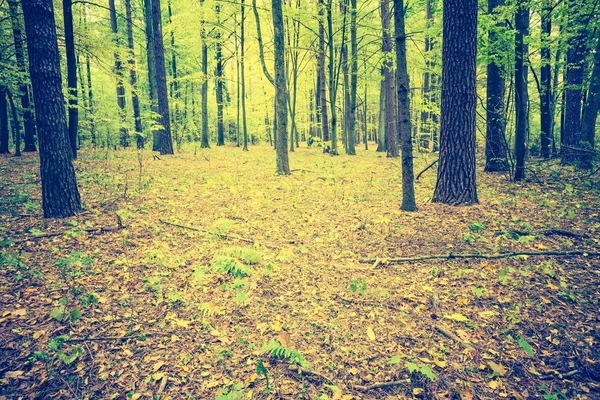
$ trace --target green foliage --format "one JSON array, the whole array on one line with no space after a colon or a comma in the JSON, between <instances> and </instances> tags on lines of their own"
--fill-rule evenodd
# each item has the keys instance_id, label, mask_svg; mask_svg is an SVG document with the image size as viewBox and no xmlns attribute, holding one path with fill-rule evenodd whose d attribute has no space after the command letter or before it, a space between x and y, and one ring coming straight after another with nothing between
<instances>
[{"instance_id":1,"label":"green foliage","mask_svg":"<svg viewBox=\"0 0 600 400\"><path fill-rule=\"evenodd\" d=\"M224 247L219 250L220 255L228 256L239 260L245 263L250 265L259 263L261 259L261 254L258 250L248 247Z\"/></svg>"},{"instance_id":2,"label":"green foliage","mask_svg":"<svg viewBox=\"0 0 600 400\"><path fill-rule=\"evenodd\" d=\"M263 375L265 379L266 383L266 388L265 393L268 394L270 390L270 386L266 368L264 365L263 361L259 358L258 360L257 358L257 364L256 373L259 375Z\"/></svg>"},{"instance_id":3,"label":"green foliage","mask_svg":"<svg viewBox=\"0 0 600 400\"><path fill-rule=\"evenodd\" d=\"M244 394L242 391L243 383L239 383L237 384L228 386L221 391L222 395L214 397L214 400L239 400L244 398Z\"/></svg>"},{"instance_id":4,"label":"green foliage","mask_svg":"<svg viewBox=\"0 0 600 400\"><path fill-rule=\"evenodd\" d=\"M229 256L219 255L215 256L211 262L211 267L213 271L219 272L231 275L235 277L239 277L250 276L253 272L252 268L248 266L234 258Z\"/></svg>"},{"instance_id":5,"label":"green foliage","mask_svg":"<svg viewBox=\"0 0 600 400\"><path fill-rule=\"evenodd\" d=\"M308 363L307 363L302 355L298 350L294 349L288 348L282 345L280 341L276 339L272 339L263 349L262 354L267 354L274 358L285 360L298 365L301 367L308 367Z\"/></svg>"},{"instance_id":6,"label":"green foliage","mask_svg":"<svg viewBox=\"0 0 600 400\"><path fill-rule=\"evenodd\" d=\"M410 373L420 373L427 377L430 381L435 382L438 378L437 376L428 365L424 364L418 364L411 362L407 362L406 365L407 368Z\"/></svg>"},{"instance_id":7,"label":"green foliage","mask_svg":"<svg viewBox=\"0 0 600 400\"><path fill-rule=\"evenodd\" d=\"M348 287L348 291L355 293L357 292L359 295L363 296L366 294L367 288L366 279L363 277L353 280Z\"/></svg>"},{"instance_id":8,"label":"green foliage","mask_svg":"<svg viewBox=\"0 0 600 400\"><path fill-rule=\"evenodd\" d=\"M534 355L532 347L526 340L521 337L520 337L518 341L519 346L530 356L533 357Z\"/></svg>"},{"instance_id":9,"label":"green foliage","mask_svg":"<svg viewBox=\"0 0 600 400\"><path fill-rule=\"evenodd\" d=\"M480 222L472 222L468 227L471 232L475 232L477 233L481 232L487 228L488 227L484 224Z\"/></svg>"}]
</instances>

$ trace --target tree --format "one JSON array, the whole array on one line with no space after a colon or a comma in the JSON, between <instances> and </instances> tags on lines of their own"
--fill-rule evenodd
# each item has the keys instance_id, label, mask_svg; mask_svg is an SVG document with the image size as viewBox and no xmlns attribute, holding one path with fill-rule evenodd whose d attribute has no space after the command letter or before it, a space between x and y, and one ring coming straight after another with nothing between
<instances>
[{"instance_id":1,"label":"tree","mask_svg":"<svg viewBox=\"0 0 600 400\"><path fill-rule=\"evenodd\" d=\"M485 150L486 160L485 171L489 172L508 171L509 168L507 156L507 142L505 136L505 104L504 100L505 90L505 80L504 76L505 72L503 56L507 50L503 48L503 42L498 31L503 29L506 24L502 21L498 21L488 32L487 94L486 107L486 145ZM499 7L504 6L504 0L488 0L488 14L492 15L499 19L501 18L496 15Z\"/></svg>"},{"instance_id":2,"label":"tree","mask_svg":"<svg viewBox=\"0 0 600 400\"><path fill-rule=\"evenodd\" d=\"M208 136L209 135L208 128L208 47L206 41L206 31L204 25L204 21L201 21L202 28L201 29L201 40L202 38L201 52L202 58L201 67L203 78L201 85L201 110L202 115L201 142L200 148L210 148ZM200 0L201 4L204 4L204 0Z\"/></svg>"},{"instance_id":3,"label":"tree","mask_svg":"<svg viewBox=\"0 0 600 400\"><path fill-rule=\"evenodd\" d=\"M158 113L160 116L160 154L174 154L171 134L170 115L168 101L168 93L166 81L166 73L164 49L164 45L162 31L160 0L151 0L152 8L152 25L154 60L154 68L156 84L156 91L158 103Z\"/></svg>"},{"instance_id":4,"label":"tree","mask_svg":"<svg viewBox=\"0 0 600 400\"><path fill-rule=\"evenodd\" d=\"M26 80L22 78L19 87L23 117L24 133L24 147L23 152L36 152L35 135L35 121L29 91L29 86ZM8 0L11 20L17 65L19 71L23 77L27 75L27 70L25 58L25 50L23 44L23 38L21 20L19 17L19 0Z\"/></svg>"},{"instance_id":5,"label":"tree","mask_svg":"<svg viewBox=\"0 0 600 400\"><path fill-rule=\"evenodd\" d=\"M583 168L590 168L592 165L593 151L595 144L595 130L598 113L600 106L600 35L596 43L593 71L591 75L589 88L584 107L581 128L581 147L585 148L582 152L580 161Z\"/></svg>"},{"instance_id":6,"label":"tree","mask_svg":"<svg viewBox=\"0 0 600 400\"><path fill-rule=\"evenodd\" d=\"M396 123L396 99L394 91L394 86L393 65L391 53L392 49L392 44L390 30L391 15L389 8L388 0L380 0L380 4L382 25L382 50L384 59L383 64L383 71L385 92L385 125L386 143L387 157L398 157Z\"/></svg>"},{"instance_id":7,"label":"tree","mask_svg":"<svg viewBox=\"0 0 600 400\"><path fill-rule=\"evenodd\" d=\"M158 114L157 93L156 95L157 87L156 74L155 70L156 62L154 52L154 40L152 10L152 0L144 0L144 17L145 23L147 64L148 66L148 93L151 106L150 107L153 113ZM152 151L160 151L161 134L161 130L153 129L153 140Z\"/></svg>"},{"instance_id":8,"label":"tree","mask_svg":"<svg viewBox=\"0 0 600 400\"><path fill-rule=\"evenodd\" d=\"M72 0L63 0L64 33L65 39L66 56L67 66L68 108L68 121L69 139L74 159L77 156L78 115L78 102L77 79L77 63L75 55L75 49L73 25L72 4ZM114 6L114 0L112 0Z\"/></svg>"},{"instance_id":9,"label":"tree","mask_svg":"<svg viewBox=\"0 0 600 400\"><path fill-rule=\"evenodd\" d=\"M215 76L217 111L217 146L220 146L224 145L224 127L223 104L223 87L224 83L223 78L223 62L222 51L221 34L217 29L216 33L215 44L216 59ZM215 9L217 17L217 24L220 25L220 6L216 5Z\"/></svg>"},{"instance_id":10,"label":"tree","mask_svg":"<svg viewBox=\"0 0 600 400\"><path fill-rule=\"evenodd\" d=\"M51 0L22 0L27 41L31 82L36 109L40 159L40 174L42 185L42 204L45 218L72 216L81 209L80 199L72 159L72 153L67 134L66 113L63 99L59 49L58 48L53 5Z\"/></svg>"},{"instance_id":11,"label":"tree","mask_svg":"<svg viewBox=\"0 0 600 400\"><path fill-rule=\"evenodd\" d=\"M516 128L515 139L515 170L513 180L518 181L524 179L525 173L526 137L528 130L528 101L527 78L527 66L525 62L528 52L528 47L525 43L525 39L528 35L529 21L529 9L520 5L516 12L515 21L516 28L515 45L515 99L516 119L515 124Z\"/></svg>"},{"instance_id":12,"label":"tree","mask_svg":"<svg viewBox=\"0 0 600 400\"><path fill-rule=\"evenodd\" d=\"M322 19L323 19L324 7L323 0L319 0L319 46L318 57L317 74L318 78L317 96L319 96L319 105L320 107L318 111L321 123L322 138L324 142L330 140L328 116L327 101L326 79L325 68L325 31Z\"/></svg>"},{"instance_id":13,"label":"tree","mask_svg":"<svg viewBox=\"0 0 600 400\"><path fill-rule=\"evenodd\" d=\"M433 201L453 205L478 203L476 181L475 146L476 89L477 14L477 0L444 0L443 15L442 72L441 116L440 127L440 148L438 174Z\"/></svg>"},{"instance_id":14,"label":"tree","mask_svg":"<svg viewBox=\"0 0 600 400\"><path fill-rule=\"evenodd\" d=\"M350 56L351 60L350 77L350 94L349 109L347 115L348 120L347 127L348 131L347 136L348 143L347 152L350 155L355 155L356 129L357 90L358 64L357 22L356 20L357 8L357 0L351 0L350 39Z\"/></svg>"},{"instance_id":15,"label":"tree","mask_svg":"<svg viewBox=\"0 0 600 400\"><path fill-rule=\"evenodd\" d=\"M140 107L138 94L136 65L134 48L133 27L132 19L131 0L125 0L128 43L129 55L128 61L130 73L130 80L133 112L134 116L134 125L136 133L136 141L138 150L144 148L144 137L140 112Z\"/></svg>"},{"instance_id":16,"label":"tree","mask_svg":"<svg viewBox=\"0 0 600 400\"><path fill-rule=\"evenodd\" d=\"M541 13L541 60L540 83L541 87L540 100L540 125L541 129L540 136L540 148L542 157L546 158L550 158L550 147L552 143L553 134L552 130L552 122L553 114L551 108L552 97L551 80L551 63L550 38L552 23L552 3L548 0L544 0L543 7Z\"/></svg>"},{"instance_id":17,"label":"tree","mask_svg":"<svg viewBox=\"0 0 600 400\"><path fill-rule=\"evenodd\" d=\"M21 144L20 137L21 139L20 124L16 107L15 105L11 91L6 91L6 95L8 99L11 111L12 120L11 124L15 146L15 156L20 158L21 154Z\"/></svg>"},{"instance_id":18,"label":"tree","mask_svg":"<svg viewBox=\"0 0 600 400\"><path fill-rule=\"evenodd\" d=\"M287 133L287 95L285 65L285 54L284 31L283 16L281 0L272 0L272 15L274 35L274 61L276 101L276 132L276 154L276 163L277 173L281 175L290 175L290 170L288 156Z\"/></svg>"},{"instance_id":19,"label":"tree","mask_svg":"<svg viewBox=\"0 0 600 400\"><path fill-rule=\"evenodd\" d=\"M240 68L241 90L241 107L242 115L243 137L243 151L248 151L248 136L247 127L246 104L246 95L245 72L245 7L244 0L241 0L241 15L240 38L241 55L240 60ZM253 4L255 7L255 0L254 0ZM239 146L239 139L238 144Z\"/></svg>"},{"instance_id":20,"label":"tree","mask_svg":"<svg viewBox=\"0 0 600 400\"><path fill-rule=\"evenodd\" d=\"M119 115L120 125L119 129L120 133L120 145L125 148L129 146L128 131L126 123L126 104L124 83L123 68L119 51L119 41L117 20L115 4L115 0L109 0L110 19L112 34L113 32L114 52L114 71L116 75L116 85L117 103L119 110Z\"/></svg>"},{"instance_id":21,"label":"tree","mask_svg":"<svg viewBox=\"0 0 600 400\"><path fill-rule=\"evenodd\" d=\"M8 112L6 94L6 88L0 86L0 154L9 154L9 139L8 116Z\"/></svg>"},{"instance_id":22,"label":"tree","mask_svg":"<svg viewBox=\"0 0 600 400\"><path fill-rule=\"evenodd\" d=\"M404 0L394 0L395 43L397 72L396 70L396 85L398 104L397 127L400 134L402 158L402 201L401 210L408 211L417 211L414 190L413 151L411 129L409 93L410 86L407 66L406 53L405 11Z\"/></svg>"}]
</instances>

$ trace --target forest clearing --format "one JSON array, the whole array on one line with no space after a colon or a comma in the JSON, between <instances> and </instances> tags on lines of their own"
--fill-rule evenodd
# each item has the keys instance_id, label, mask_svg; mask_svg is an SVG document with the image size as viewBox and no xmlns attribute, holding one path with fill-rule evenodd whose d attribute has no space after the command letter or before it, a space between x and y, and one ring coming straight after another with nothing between
<instances>
[{"instance_id":1,"label":"forest clearing","mask_svg":"<svg viewBox=\"0 0 600 400\"><path fill-rule=\"evenodd\" d=\"M0 271L1 395L5 398L191 398L199 399L286 398L327 399L433 398L594 399L600 394L598 257L524 256L493 260L469 259L431 260L394 264L385 259L454 253L494 254L524 251L599 251L599 221L598 177L563 168L552 161L535 165L538 182L514 183L499 174L480 174L480 205L456 207L429 202L435 183L434 167L417 180L416 197L420 207L418 213L399 212L398 162L379 153L359 150L359 156L324 157L320 148L298 148L292 157L295 170L287 177L275 176L270 168L272 149L260 146L233 156L229 147L196 150L192 148L162 160L143 152L140 165L136 152L86 151L75 164L85 209L75 217L48 221L40 215L37 157L0 158L0 172L11 179L1 182L0 224L4 238L3 267ZM417 172L434 160L431 154L416 158Z\"/></svg>"}]
</instances>

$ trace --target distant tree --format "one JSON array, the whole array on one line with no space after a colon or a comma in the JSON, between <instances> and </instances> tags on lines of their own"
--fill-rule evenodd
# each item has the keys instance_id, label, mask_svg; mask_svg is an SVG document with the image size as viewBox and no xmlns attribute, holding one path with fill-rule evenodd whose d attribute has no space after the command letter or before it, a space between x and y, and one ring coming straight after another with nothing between
<instances>
[{"instance_id":1,"label":"distant tree","mask_svg":"<svg viewBox=\"0 0 600 400\"><path fill-rule=\"evenodd\" d=\"M115 4L115 0L109 0L110 19L111 29L113 33L114 53L114 70L116 77L116 83L117 105L119 109L119 120L120 142L121 146L125 148L129 146L129 135L126 123L126 104L123 68L121 58L119 51L119 37Z\"/></svg>"},{"instance_id":2,"label":"distant tree","mask_svg":"<svg viewBox=\"0 0 600 400\"><path fill-rule=\"evenodd\" d=\"M202 75L203 75L201 86L201 112L202 116L201 135L201 148L209 148L208 115L208 50L206 34L206 30L204 26L204 21L201 21L202 28L201 29L201 37L202 41L201 50L202 59L201 64ZM200 4L204 4L204 0L200 0Z\"/></svg>"},{"instance_id":3,"label":"distant tree","mask_svg":"<svg viewBox=\"0 0 600 400\"><path fill-rule=\"evenodd\" d=\"M285 67L285 59L284 28L282 7L281 0L272 0L272 15L274 35L274 58L276 109L276 129L277 133L276 148L276 159L277 173L283 175L290 175L290 170L288 156L287 131L287 93Z\"/></svg>"},{"instance_id":4,"label":"distant tree","mask_svg":"<svg viewBox=\"0 0 600 400\"><path fill-rule=\"evenodd\" d=\"M130 80L133 112L134 116L134 125L136 133L136 141L138 150L144 148L144 137L142 125L137 83L137 74L135 56L134 47L133 26L132 17L131 0L125 0L128 45L129 53L128 61L130 73Z\"/></svg>"},{"instance_id":5,"label":"distant tree","mask_svg":"<svg viewBox=\"0 0 600 400\"><path fill-rule=\"evenodd\" d=\"M552 29L552 4L551 0L544 0L541 12L541 60L540 83L541 87L540 100L540 148L542 157L549 158L551 154L550 151L553 139L552 124L553 114L552 110L551 65L551 54L550 45L551 41L550 37Z\"/></svg>"},{"instance_id":6,"label":"distant tree","mask_svg":"<svg viewBox=\"0 0 600 400\"><path fill-rule=\"evenodd\" d=\"M72 216L81 209L80 199L72 159L72 153L67 134L67 128L60 64L60 56L58 47L53 5L51 0L22 0L27 40L31 81L36 110L40 159L40 173L42 185L42 204L45 218Z\"/></svg>"},{"instance_id":7,"label":"distant tree","mask_svg":"<svg viewBox=\"0 0 600 400\"><path fill-rule=\"evenodd\" d=\"M67 72L68 102L68 123L69 139L74 159L77 157L77 145L79 118L77 79L77 62L75 54L74 31L73 25L72 0L63 0L64 37L65 41Z\"/></svg>"},{"instance_id":8,"label":"distant tree","mask_svg":"<svg viewBox=\"0 0 600 400\"><path fill-rule=\"evenodd\" d=\"M444 0L443 15L442 72L440 145L438 176L433 198L433 201L453 205L478 203L476 181L475 142L476 100L476 62L477 40L477 0Z\"/></svg>"},{"instance_id":9,"label":"distant tree","mask_svg":"<svg viewBox=\"0 0 600 400\"><path fill-rule=\"evenodd\" d=\"M513 180L518 181L525 178L525 169L526 139L528 131L528 107L527 68L526 59L528 55L528 47L525 41L528 34L529 24L529 9L523 6L519 6L516 13L515 20L516 29L515 42L515 117L515 168Z\"/></svg>"},{"instance_id":10,"label":"distant tree","mask_svg":"<svg viewBox=\"0 0 600 400\"><path fill-rule=\"evenodd\" d=\"M321 124L322 137L323 141L329 141L330 139L329 125L327 103L327 88L325 69L325 31L323 22L324 6L323 0L319 0L319 30L318 34L319 38L319 48L318 53L317 74L318 77L317 94L319 100L318 105L318 113Z\"/></svg>"},{"instance_id":11,"label":"distant tree","mask_svg":"<svg viewBox=\"0 0 600 400\"><path fill-rule=\"evenodd\" d=\"M382 25L382 50L384 59L383 64L383 72L385 92L385 129L387 157L398 157L396 122L396 95L394 92L394 80L393 63L391 54L392 50L392 43L390 30L392 14L390 12L390 8L387 0L380 0L381 17Z\"/></svg>"},{"instance_id":12,"label":"distant tree","mask_svg":"<svg viewBox=\"0 0 600 400\"><path fill-rule=\"evenodd\" d=\"M600 106L600 35L596 43L594 61L594 65L590 80L590 83L583 111L581 134L581 146L585 151L581 152L580 160L582 168L589 168L592 166L593 154L593 150L595 147L595 134L597 117Z\"/></svg>"},{"instance_id":13,"label":"distant tree","mask_svg":"<svg viewBox=\"0 0 600 400\"><path fill-rule=\"evenodd\" d=\"M6 94L6 88L0 86L0 154L9 154L9 139L8 116L8 110Z\"/></svg>"},{"instance_id":14,"label":"distant tree","mask_svg":"<svg viewBox=\"0 0 600 400\"><path fill-rule=\"evenodd\" d=\"M21 130L20 132L21 127L16 106L11 92L7 90L6 95L7 95L11 111L12 120L11 123L11 128L12 128L15 147L15 156L20 158L21 154Z\"/></svg>"}]
</instances>

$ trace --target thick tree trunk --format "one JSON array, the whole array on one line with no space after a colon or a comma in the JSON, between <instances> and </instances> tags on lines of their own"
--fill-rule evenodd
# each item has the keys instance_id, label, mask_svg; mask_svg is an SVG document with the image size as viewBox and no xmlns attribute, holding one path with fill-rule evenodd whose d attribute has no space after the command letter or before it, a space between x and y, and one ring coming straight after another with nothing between
<instances>
[{"instance_id":1,"label":"thick tree trunk","mask_svg":"<svg viewBox=\"0 0 600 400\"><path fill-rule=\"evenodd\" d=\"M165 63L164 46L162 30L160 0L152 0L152 32L153 36L154 66L156 85L156 91L158 107L158 113L160 116L160 153L164 155L174 153L171 132L170 116L168 100L168 93L166 79L166 70Z\"/></svg>"},{"instance_id":2,"label":"thick tree trunk","mask_svg":"<svg viewBox=\"0 0 600 400\"><path fill-rule=\"evenodd\" d=\"M356 129L357 93L358 61L357 28L356 16L357 12L357 0L351 0L350 36L350 56L351 60L350 81L350 97L348 117L348 148L347 153L350 155L355 155Z\"/></svg>"},{"instance_id":3,"label":"thick tree trunk","mask_svg":"<svg viewBox=\"0 0 600 400\"><path fill-rule=\"evenodd\" d=\"M595 130L599 107L600 107L600 36L596 44L594 60L594 65L590 81L590 84L583 111L581 134L581 143L580 147L590 150L595 149ZM580 159L582 168L591 168L593 159L593 153L589 152L582 152Z\"/></svg>"},{"instance_id":4,"label":"thick tree trunk","mask_svg":"<svg viewBox=\"0 0 600 400\"><path fill-rule=\"evenodd\" d=\"M208 136L209 136L208 113L208 48L206 42L206 33L203 20L202 23L201 37L202 41L201 49L202 61L201 67L203 76L203 80L201 84L201 106L202 118L201 141L201 148L210 148ZM204 4L204 0L200 0L201 4Z\"/></svg>"},{"instance_id":5,"label":"thick tree trunk","mask_svg":"<svg viewBox=\"0 0 600 400\"><path fill-rule=\"evenodd\" d=\"M321 122L322 140L325 142L330 140L329 123L328 119L327 96L325 66L325 31L322 19L324 14L324 5L323 0L319 0L319 43L318 64L317 68L318 80L319 110L319 114Z\"/></svg>"},{"instance_id":6,"label":"thick tree trunk","mask_svg":"<svg viewBox=\"0 0 600 400\"><path fill-rule=\"evenodd\" d=\"M124 83L123 68L119 52L119 42L117 21L115 4L115 0L109 0L110 18L111 28L113 35L113 40L115 48L114 53L115 62L114 66L114 70L117 80L116 85L117 103L119 110L119 121L120 143L122 147L127 148L129 145L129 136L126 124L126 104Z\"/></svg>"},{"instance_id":7,"label":"thick tree trunk","mask_svg":"<svg viewBox=\"0 0 600 400\"><path fill-rule=\"evenodd\" d=\"M550 154L553 133L551 132L552 126L551 120L553 117L551 110L551 97L552 93L551 86L551 58L550 45L551 23L552 3L548 0L544 0L544 6L541 12L541 61L540 82L541 86L540 101L540 124L541 128L540 137L540 147L542 158L550 158Z\"/></svg>"},{"instance_id":8,"label":"thick tree trunk","mask_svg":"<svg viewBox=\"0 0 600 400\"><path fill-rule=\"evenodd\" d=\"M0 87L0 154L9 154L9 139L8 116L8 108L6 94L7 89L4 87Z\"/></svg>"},{"instance_id":9,"label":"thick tree trunk","mask_svg":"<svg viewBox=\"0 0 600 400\"><path fill-rule=\"evenodd\" d=\"M40 174L42 185L42 203L44 214L47 218L72 216L81 209L80 199L72 159L72 152L67 134L67 128L60 64L60 55L57 42L53 5L51 0L23 0L23 10L27 40L31 81L36 109L40 159Z\"/></svg>"},{"instance_id":10,"label":"thick tree trunk","mask_svg":"<svg viewBox=\"0 0 600 400\"><path fill-rule=\"evenodd\" d=\"M386 152L386 133L387 127L386 120L386 111L385 113L386 105L385 82L383 77L380 82L379 103L378 123L377 138L377 147L376 152Z\"/></svg>"},{"instance_id":11,"label":"thick tree trunk","mask_svg":"<svg viewBox=\"0 0 600 400\"><path fill-rule=\"evenodd\" d=\"M505 119L505 104L504 100L505 90L505 69L502 58L506 50L503 45L503 40L496 30L502 29L506 24L503 22L497 22L495 27L488 32L488 49L487 82L486 119L487 119L486 132L486 145L485 149L486 159L485 171L489 172L508 171L509 167L507 155L508 150L505 135L506 124ZM492 15L496 13L498 7L504 6L504 0L488 0L488 14ZM496 18L502 18L496 15Z\"/></svg>"},{"instance_id":12,"label":"thick tree trunk","mask_svg":"<svg viewBox=\"0 0 600 400\"><path fill-rule=\"evenodd\" d=\"M77 63L75 53L74 34L73 27L72 0L63 0L64 34L66 52L67 72L68 102L68 123L69 139L74 159L77 158L77 145L78 123L78 101L77 78Z\"/></svg>"},{"instance_id":13,"label":"thick tree trunk","mask_svg":"<svg viewBox=\"0 0 600 400\"><path fill-rule=\"evenodd\" d=\"M382 50L384 58L383 66L383 70L385 93L385 103L386 143L387 157L398 157L396 122L396 95L394 92L394 82L393 65L391 53L392 49L392 44L390 32L390 25L391 15L389 8L388 0L381 0L380 3L382 26Z\"/></svg>"},{"instance_id":14,"label":"thick tree trunk","mask_svg":"<svg viewBox=\"0 0 600 400\"><path fill-rule=\"evenodd\" d=\"M128 61L130 72L130 84L132 88L132 104L136 137L137 148L141 150L144 146L144 137L141 118L139 99L137 91L137 76L135 59L133 30L131 4L131 0L125 0L127 32L128 39L129 57Z\"/></svg>"},{"instance_id":15,"label":"thick tree trunk","mask_svg":"<svg viewBox=\"0 0 600 400\"><path fill-rule=\"evenodd\" d=\"M515 135L515 164L514 181L524 180L525 176L526 139L528 128L528 113L527 66L525 62L528 47L525 43L525 39L528 35L529 23L529 9L524 7L519 7L515 17L516 28L515 49L515 104L516 114L515 126L516 130Z\"/></svg>"},{"instance_id":16,"label":"thick tree trunk","mask_svg":"<svg viewBox=\"0 0 600 400\"><path fill-rule=\"evenodd\" d=\"M337 112L336 108L337 86L337 81L335 73L334 41L333 24L333 0L328 0L326 9L328 37L329 67L329 95L330 99L331 129L331 148L330 153L333 155L337 155Z\"/></svg>"},{"instance_id":17,"label":"thick tree trunk","mask_svg":"<svg viewBox=\"0 0 600 400\"><path fill-rule=\"evenodd\" d=\"M476 181L475 142L476 102L476 63L477 41L477 0L445 0L443 14L442 71L441 121L440 134L440 147L438 176L433 201L453 205L478 203Z\"/></svg>"},{"instance_id":18,"label":"thick tree trunk","mask_svg":"<svg viewBox=\"0 0 600 400\"><path fill-rule=\"evenodd\" d=\"M156 62L154 54L154 36L153 29L152 6L152 0L144 0L144 13L145 25L147 57L149 92L150 108L153 113L158 114L157 98L156 91L157 84L156 79L156 72L155 70ZM152 132L153 140L152 151L160 151L161 131L154 129Z\"/></svg>"},{"instance_id":19,"label":"thick tree trunk","mask_svg":"<svg viewBox=\"0 0 600 400\"><path fill-rule=\"evenodd\" d=\"M408 211L416 211L417 209L415 198L414 187L413 148L412 142L411 127L409 94L410 86L407 65L406 37L405 26L405 9L403 0L394 0L395 39L396 61L397 68L396 83L398 105L398 130L400 134L402 158L402 199L401 210Z\"/></svg>"},{"instance_id":20,"label":"thick tree trunk","mask_svg":"<svg viewBox=\"0 0 600 400\"><path fill-rule=\"evenodd\" d=\"M21 105L23 117L24 133L24 152L36 152L35 135L35 120L29 93L29 85L22 81L19 86ZM8 2L10 13L15 50L15 56L18 68L23 77L27 76L27 70L25 58L25 52L23 42L23 37L21 21L19 17L19 0L9 0Z\"/></svg>"},{"instance_id":21,"label":"thick tree trunk","mask_svg":"<svg viewBox=\"0 0 600 400\"><path fill-rule=\"evenodd\" d=\"M277 120L276 149L276 165L277 173L281 175L290 175L290 170L288 157L287 134L287 95L285 67L285 53L283 15L281 0L272 0L272 13L274 36L274 58L276 109Z\"/></svg>"}]
</instances>

